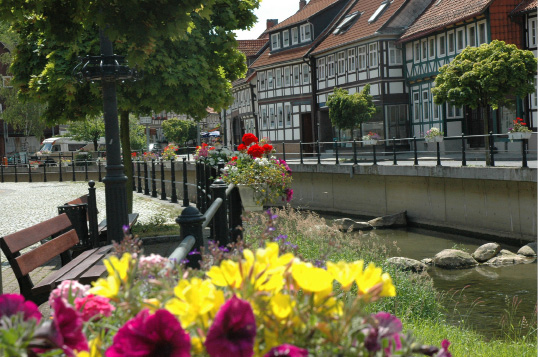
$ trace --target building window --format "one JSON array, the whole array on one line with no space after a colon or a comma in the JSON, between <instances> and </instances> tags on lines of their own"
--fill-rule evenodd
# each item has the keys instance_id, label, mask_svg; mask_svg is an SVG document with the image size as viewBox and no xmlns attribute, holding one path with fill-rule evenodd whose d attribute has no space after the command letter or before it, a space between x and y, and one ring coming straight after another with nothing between
<instances>
[{"instance_id":1,"label":"building window","mask_svg":"<svg viewBox=\"0 0 538 357\"><path fill-rule=\"evenodd\" d=\"M424 91L422 92L423 100L422 106L423 110L423 118L424 120L428 120L429 118L429 93L428 91Z\"/></svg>"},{"instance_id":2,"label":"building window","mask_svg":"<svg viewBox=\"0 0 538 357\"><path fill-rule=\"evenodd\" d=\"M421 44L422 54L422 60L425 61L427 60L428 53L427 48L427 44L428 46L427 40L422 40Z\"/></svg>"},{"instance_id":3,"label":"building window","mask_svg":"<svg viewBox=\"0 0 538 357\"><path fill-rule=\"evenodd\" d=\"M262 126L263 128L267 128L267 111L265 107L263 107L262 110Z\"/></svg>"},{"instance_id":4,"label":"building window","mask_svg":"<svg viewBox=\"0 0 538 357\"><path fill-rule=\"evenodd\" d=\"M440 35L438 38L438 45L439 43L438 52L439 56L445 56L446 54L446 40L445 35Z\"/></svg>"},{"instance_id":5,"label":"building window","mask_svg":"<svg viewBox=\"0 0 538 357\"><path fill-rule=\"evenodd\" d=\"M285 106L285 110L286 126L291 126L291 114L290 105L286 104Z\"/></svg>"},{"instance_id":6,"label":"building window","mask_svg":"<svg viewBox=\"0 0 538 357\"><path fill-rule=\"evenodd\" d=\"M465 42L464 29L458 29L456 33L456 43L457 41L456 47L458 52L461 52L465 47Z\"/></svg>"},{"instance_id":7,"label":"building window","mask_svg":"<svg viewBox=\"0 0 538 357\"><path fill-rule=\"evenodd\" d=\"M532 19L531 21L530 19L529 30L529 47L536 47L536 34L537 32L536 19Z\"/></svg>"},{"instance_id":8,"label":"building window","mask_svg":"<svg viewBox=\"0 0 538 357\"><path fill-rule=\"evenodd\" d=\"M362 46L358 48L358 62L359 70L363 70L366 69L367 64L366 57L366 47L364 46Z\"/></svg>"},{"instance_id":9,"label":"building window","mask_svg":"<svg viewBox=\"0 0 538 357\"><path fill-rule=\"evenodd\" d=\"M324 80L325 78L325 58L323 58L318 60L318 79L320 80Z\"/></svg>"},{"instance_id":10,"label":"building window","mask_svg":"<svg viewBox=\"0 0 538 357\"><path fill-rule=\"evenodd\" d=\"M401 48L397 47L395 43L393 42L388 42L389 60L389 65L398 65L402 63L402 53Z\"/></svg>"},{"instance_id":11,"label":"building window","mask_svg":"<svg viewBox=\"0 0 538 357\"><path fill-rule=\"evenodd\" d=\"M345 73L345 51L344 53L343 51L338 53L338 74L341 75Z\"/></svg>"},{"instance_id":12,"label":"building window","mask_svg":"<svg viewBox=\"0 0 538 357\"><path fill-rule=\"evenodd\" d=\"M284 72L284 76L285 86L288 87L291 85L291 78L290 67L285 67Z\"/></svg>"},{"instance_id":13,"label":"building window","mask_svg":"<svg viewBox=\"0 0 538 357\"><path fill-rule=\"evenodd\" d=\"M334 35L345 33L355 22L354 20L358 18L359 17L361 13L357 11L353 13L349 15L348 15L342 20L333 33Z\"/></svg>"},{"instance_id":14,"label":"building window","mask_svg":"<svg viewBox=\"0 0 538 357\"><path fill-rule=\"evenodd\" d=\"M289 32L290 31L286 30L282 32L283 36L283 47L288 47L289 45Z\"/></svg>"},{"instance_id":15,"label":"building window","mask_svg":"<svg viewBox=\"0 0 538 357\"><path fill-rule=\"evenodd\" d=\"M293 66L293 71L294 85L299 85L300 83L299 66Z\"/></svg>"},{"instance_id":16,"label":"building window","mask_svg":"<svg viewBox=\"0 0 538 357\"><path fill-rule=\"evenodd\" d=\"M355 70L355 60L356 62L355 55L355 49L348 49L348 71L350 72L354 72Z\"/></svg>"},{"instance_id":17,"label":"building window","mask_svg":"<svg viewBox=\"0 0 538 357\"><path fill-rule=\"evenodd\" d=\"M389 1L384 1L374 13L368 20L368 23L370 23L374 22L390 3Z\"/></svg>"},{"instance_id":18,"label":"building window","mask_svg":"<svg viewBox=\"0 0 538 357\"><path fill-rule=\"evenodd\" d=\"M278 122L278 126L281 127L283 126L283 109L281 105L279 105L277 109Z\"/></svg>"},{"instance_id":19,"label":"building window","mask_svg":"<svg viewBox=\"0 0 538 357\"><path fill-rule=\"evenodd\" d=\"M414 92L413 95L413 117L414 121L419 121L420 119L420 107L419 105L420 103L419 98L420 100L420 96L419 92Z\"/></svg>"},{"instance_id":20,"label":"building window","mask_svg":"<svg viewBox=\"0 0 538 357\"><path fill-rule=\"evenodd\" d=\"M469 46L474 47L476 46L476 29L474 25L468 27L468 42Z\"/></svg>"},{"instance_id":21,"label":"building window","mask_svg":"<svg viewBox=\"0 0 538 357\"><path fill-rule=\"evenodd\" d=\"M329 55L331 56L328 56L327 74L329 78L332 77L334 77L335 73L334 55Z\"/></svg>"},{"instance_id":22,"label":"building window","mask_svg":"<svg viewBox=\"0 0 538 357\"><path fill-rule=\"evenodd\" d=\"M455 50L455 43L454 32L449 32L451 33L448 33L448 54L454 54Z\"/></svg>"},{"instance_id":23,"label":"building window","mask_svg":"<svg viewBox=\"0 0 538 357\"><path fill-rule=\"evenodd\" d=\"M435 46L436 48L435 38L430 38L429 41L429 58L432 59L435 57Z\"/></svg>"},{"instance_id":24,"label":"building window","mask_svg":"<svg viewBox=\"0 0 538 357\"><path fill-rule=\"evenodd\" d=\"M414 62L416 63L420 61L420 42L415 42L413 46L414 48Z\"/></svg>"},{"instance_id":25,"label":"building window","mask_svg":"<svg viewBox=\"0 0 538 357\"><path fill-rule=\"evenodd\" d=\"M454 105L448 104L447 105L447 118L461 118L462 116L462 108L460 107L455 107Z\"/></svg>"},{"instance_id":26,"label":"building window","mask_svg":"<svg viewBox=\"0 0 538 357\"><path fill-rule=\"evenodd\" d=\"M303 64L302 66L303 84L307 84L309 83L310 75L310 69L308 64Z\"/></svg>"},{"instance_id":27,"label":"building window","mask_svg":"<svg viewBox=\"0 0 538 357\"><path fill-rule=\"evenodd\" d=\"M435 105L437 104L432 103L433 109L433 119L439 119L440 105Z\"/></svg>"},{"instance_id":28,"label":"building window","mask_svg":"<svg viewBox=\"0 0 538 357\"><path fill-rule=\"evenodd\" d=\"M292 43L293 45L298 43L298 31L297 27L295 27L291 29L292 39Z\"/></svg>"},{"instance_id":29,"label":"building window","mask_svg":"<svg viewBox=\"0 0 538 357\"><path fill-rule=\"evenodd\" d=\"M276 76L276 88L280 88L282 85L282 77L281 79L282 74L282 70L279 68L275 70Z\"/></svg>"},{"instance_id":30,"label":"building window","mask_svg":"<svg viewBox=\"0 0 538 357\"><path fill-rule=\"evenodd\" d=\"M272 50L279 49L280 47L280 34L278 33L276 34L272 34L271 37L271 42Z\"/></svg>"},{"instance_id":31,"label":"building window","mask_svg":"<svg viewBox=\"0 0 538 357\"><path fill-rule=\"evenodd\" d=\"M12 76L2 76L2 86L5 88L13 88L13 86L11 84Z\"/></svg>"},{"instance_id":32,"label":"building window","mask_svg":"<svg viewBox=\"0 0 538 357\"><path fill-rule=\"evenodd\" d=\"M269 71L268 72L268 77L267 81L268 89L273 89L273 71L271 70Z\"/></svg>"},{"instance_id":33,"label":"building window","mask_svg":"<svg viewBox=\"0 0 538 357\"><path fill-rule=\"evenodd\" d=\"M274 107L270 107L269 110L269 116L270 124L270 128L274 128L275 124L275 120Z\"/></svg>"},{"instance_id":34,"label":"building window","mask_svg":"<svg viewBox=\"0 0 538 357\"><path fill-rule=\"evenodd\" d=\"M484 22L478 24L478 46L487 42L486 29L486 23Z\"/></svg>"},{"instance_id":35,"label":"building window","mask_svg":"<svg viewBox=\"0 0 538 357\"><path fill-rule=\"evenodd\" d=\"M265 90L265 73L260 73L260 88L261 90Z\"/></svg>"},{"instance_id":36,"label":"building window","mask_svg":"<svg viewBox=\"0 0 538 357\"><path fill-rule=\"evenodd\" d=\"M371 43L373 44L369 44L369 66L370 68L375 67L377 67L378 64L377 59L377 43Z\"/></svg>"},{"instance_id":37,"label":"building window","mask_svg":"<svg viewBox=\"0 0 538 357\"><path fill-rule=\"evenodd\" d=\"M309 23L300 26L301 39L301 42L311 41L311 27Z\"/></svg>"}]
</instances>

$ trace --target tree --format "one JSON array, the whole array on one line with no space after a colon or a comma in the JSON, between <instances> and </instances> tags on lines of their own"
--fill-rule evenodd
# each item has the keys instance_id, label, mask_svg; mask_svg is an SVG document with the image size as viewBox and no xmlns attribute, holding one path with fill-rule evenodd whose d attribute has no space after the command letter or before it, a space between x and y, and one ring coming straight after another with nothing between
<instances>
[{"instance_id":1,"label":"tree","mask_svg":"<svg viewBox=\"0 0 538 357\"><path fill-rule=\"evenodd\" d=\"M68 129L69 133L72 138L79 141L91 141L94 145L94 150L97 151L98 149L98 140L105 135L105 126L104 121L102 117L90 117L83 121L70 122Z\"/></svg>"},{"instance_id":2,"label":"tree","mask_svg":"<svg viewBox=\"0 0 538 357\"><path fill-rule=\"evenodd\" d=\"M332 124L340 129L353 131L356 128L362 123L370 120L377 110L373 103L373 99L370 93L370 86L368 83L360 93L349 94L347 90L340 88L335 88L334 93L329 95L327 102L327 106L329 107L329 117Z\"/></svg>"},{"instance_id":3,"label":"tree","mask_svg":"<svg viewBox=\"0 0 538 357\"><path fill-rule=\"evenodd\" d=\"M188 141L192 140L196 140L197 130L197 124L190 120L183 120L173 118L175 119L169 119L163 122L162 126L164 135L166 139L173 142L177 144L181 144Z\"/></svg>"},{"instance_id":4,"label":"tree","mask_svg":"<svg viewBox=\"0 0 538 357\"><path fill-rule=\"evenodd\" d=\"M138 119L133 115L129 115L129 123L128 125L130 146L126 150L122 147L123 156L127 152L137 151L144 150L147 146L146 141L145 130L144 126L139 124Z\"/></svg>"},{"instance_id":5,"label":"tree","mask_svg":"<svg viewBox=\"0 0 538 357\"><path fill-rule=\"evenodd\" d=\"M435 104L451 103L456 106L468 106L473 109L480 108L484 125L484 135L489 133L490 107L495 110L502 106L512 105L517 97L522 98L535 91L535 79L537 72L537 62L532 52L525 50L519 50L514 44L507 44L502 41L495 40L488 44L484 44L479 47L467 47L448 64L441 67L435 81L435 86L432 90ZM486 159L488 166L490 163L489 150L486 150ZM486 148L490 147L488 135L486 136Z\"/></svg>"}]
</instances>

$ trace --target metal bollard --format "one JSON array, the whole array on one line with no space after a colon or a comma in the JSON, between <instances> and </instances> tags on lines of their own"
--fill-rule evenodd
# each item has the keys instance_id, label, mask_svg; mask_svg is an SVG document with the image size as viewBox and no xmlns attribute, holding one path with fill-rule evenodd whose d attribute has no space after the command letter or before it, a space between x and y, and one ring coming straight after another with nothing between
<instances>
[{"instance_id":1,"label":"metal bollard","mask_svg":"<svg viewBox=\"0 0 538 357\"><path fill-rule=\"evenodd\" d=\"M152 159L151 164L151 176L152 188L152 192L151 196L153 197L157 197L156 181L155 168L155 163L154 159Z\"/></svg>"},{"instance_id":2,"label":"metal bollard","mask_svg":"<svg viewBox=\"0 0 538 357\"><path fill-rule=\"evenodd\" d=\"M101 166L101 162L99 159L98 164L98 178L99 182L102 182L102 177ZM134 170L133 168L133 172L134 174ZM133 177L134 179L134 175L133 173ZM133 187L135 187L134 185L133 183Z\"/></svg>"},{"instance_id":3,"label":"metal bollard","mask_svg":"<svg viewBox=\"0 0 538 357\"><path fill-rule=\"evenodd\" d=\"M212 191L213 200L220 197L223 201L221 205L218 209L213 219L213 227L214 237L213 237L219 246L226 246L229 242L228 231L227 227L226 196L226 192L227 186L225 182L220 179L218 179L210 186Z\"/></svg>"},{"instance_id":4,"label":"metal bollard","mask_svg":"<svg viewBox=\"0 0 538 357\"><path fill-rule=\"evenodd\" d=\"M196 207L187 207L182 211L181 215L176 218L176 222L180 227L180 238L181 240L190 235L194 236L196 241L192 251L188 256L189 261L186 265L193 268L199 268L200 266L199 262L201 258L201 250L204 245L203 240L203 232L202 225L205 220L205 218Z\"/></svg>"},{"instance_id":5,"label":"metal bollard","mask_svg":"<svg viewBox=\"0 0 538 357\"><path fill-rule=\"evenodd\" d=\"M89 233L91 244L93 248L98 247L99 243L98 223L97 218L98 213L97 208L95 188L95 183L92 179L88 183L89 187L88 204L88 213Z\"/></svg>"},{"instance_id":6,"label":"metal bollard","mask_svg":"<svg viewBox=\"0 0 538 357\"><path fill-rule=\"evenodd\" d=\"M165 182L164 178L165 174L164 167L164 161L161 161L161 200L165 200L167 199L166 194ZM172 159L171 161L173 161Z\"/></svg>"},{"instance_id":7,"label":"metal bollard","mask_svg":"<svg viewBox=\"0 0 538 357\"><path fill-rule=\"evenodd\" d=\"M148 170L147 161L144 161L144 195L149 195L150 193L149 189L149 185Z\"/></svg>"},{"instance_id":8,"label":"metal bollard","mask_svg":"<svg viewBox=\"0 0 538 357\"><path fill-rule=\"evenodd\" d=\"M171 202L173 203L177 203L177 195L175 173L175 163L173 159L171 162ZM183 158L183 162L185 162L185 158Z\"/></svg>"},{"instance_id":9,"label":"metal bollard","mask_svg":"<svg viewBox=\"0 0 538 357\"><path fill-rule=\"evenodd\" d=\"M135 193L136 192L136 188L135 173L135 168L134 161L131 161L131 165L132 179L132 189ZM99 164L99 161L98 162Z\"/></svg>"},{"instance_id":10,"label":"metal bollard","mask_svg":"<svg viewBox=\"0 0 538 357\"><path fill-rule=\"evenodd\" d=\"M141 164L139 160L137 163L137 180L138 184L137 187L137 191L138 193L142 193L142 183L141 168Z\"/></svg>"},{"instance_id":11,"label":"metal bollard","mask_svg":"<svg viewBox=\"0 0 538 357\"><path fill-rule=\"evenodd\" d=\"M59 165L59 181L62 182L63 180L62 167L60 163Z\"/></svg>"},{"instance_id":12,"label":"metal bollard","mask_svg":"<svg viewBox=\"0 0 538 357\"><path fill-rule=\"evenodd\" d=\"M43 182L47 182L46 171L46 166L47 168L46 162L43 167Z\"/></svg>"},{"instance_id":13,"label":"metal bollard","mask_svg":"<svg viewBox=\"0 0 538 357\"><path fill-rule=\"evenodd\" d=\"M76 181L76 175L75 170L76 166L75 164L74 153L72 153L72 181ZM60 167L61 165L61 159L60 161Z\"/></svg>"},{"instance_id":14,"label":"metal bollard","mask_svg":"<svg viewBox=\"0 0 538 357\"><path fill-rule=\"evenodd\" d=\"M31 183L32 181L31 165L29 163L28 165L28 173L29 177L28 181L29 180L28 182Z\"/></svg>"}]
</instances>

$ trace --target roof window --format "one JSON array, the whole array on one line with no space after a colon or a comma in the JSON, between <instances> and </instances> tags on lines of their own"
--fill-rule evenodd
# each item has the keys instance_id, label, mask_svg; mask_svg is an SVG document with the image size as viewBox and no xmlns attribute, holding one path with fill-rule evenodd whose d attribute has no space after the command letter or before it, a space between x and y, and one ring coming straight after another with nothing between
<instances>
[{"instance_id":1,"label":"roof window","mask_svg":"<svg viewBox=\"0 0 538 357\"><path fill-rule=\"evenodd\" d=\"M346 16L336 28L333 33L334 35L345 33L355 22L360 16L362 14L358 11L355 12L350 14Z\"/></svg>"},{"instance_id":2,"label":"roof window","mask_svg":"<svg viewBox=\"0 0 538 357\"><path fill-rule=\"evenodd\" d=\"M368 23L372 23L372 22L376 21L376 20L388 6L390 2L388 1L383 1L381 5L379 7L374 13L368 20Z\"/></svg>"}]
</instances>

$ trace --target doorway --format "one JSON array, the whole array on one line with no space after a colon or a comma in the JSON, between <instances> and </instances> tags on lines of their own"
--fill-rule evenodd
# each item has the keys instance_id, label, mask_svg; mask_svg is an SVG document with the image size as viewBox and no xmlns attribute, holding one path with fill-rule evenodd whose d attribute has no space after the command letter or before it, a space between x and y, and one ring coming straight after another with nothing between
<instances>
[{"instance_id":1,"label":"doorway","mask_svg":"<svg viewBox=\"0 0 538 357\"><path fill-rule=\"evenodd\" d=\"M313 126L311 113L305 113L301 115L301 141L304 143L308 143L303 145L303 152L308 153L314 153L314 146Z\"/></svg>"}]
</instances>

